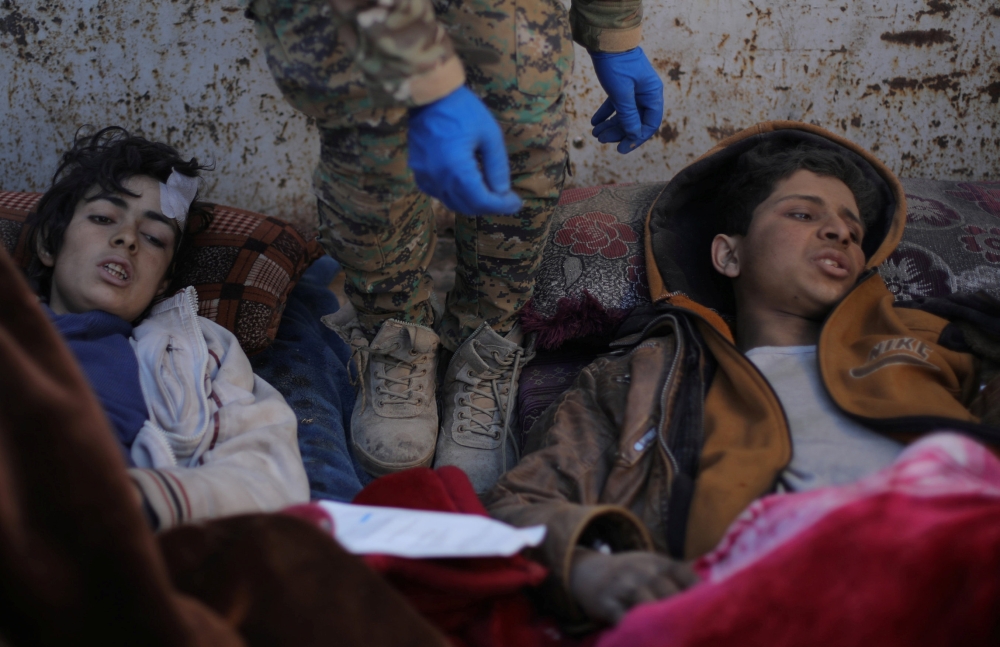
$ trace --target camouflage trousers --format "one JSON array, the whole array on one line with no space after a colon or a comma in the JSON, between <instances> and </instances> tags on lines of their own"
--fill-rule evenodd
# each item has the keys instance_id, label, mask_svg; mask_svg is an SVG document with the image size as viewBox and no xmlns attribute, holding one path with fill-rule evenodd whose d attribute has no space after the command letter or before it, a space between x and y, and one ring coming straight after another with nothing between
<instances>
[{"instance_id":1,"label":"camouflage trousers","mask_svg":"<svg viewBox=\"0 0 1000 647\"><path fill-rule=\"evenodd\" d=\"M250 4L271 71L286 99L297 109L314 119L321 133L321 156L313 180L319 199L320 234L327 251L343 265L346 276L345 289L366 332L373 336L383 321L392 318L428 325L435 323L430 300L433 282L427 270L436 246L435 222L429 198L418 191L407 165L407 112L372 84L366 83L354 59L358 35L323 8L328 0L253 0ZM564 181L567 158L567 119L564 108L564 87L572 65L573 49L566 11L559 0L439 0L433 4L439 20L445 24L465 67L468 85L486 104L503 129L511 166L513 188L524 200L524 208L516 215L456 216L457 269L455 286L446 299L444 320L438 323L444 345L453 350L484 321L501 333L509 330L532 293L553 210Z\"/></svg>"}]
</instances>

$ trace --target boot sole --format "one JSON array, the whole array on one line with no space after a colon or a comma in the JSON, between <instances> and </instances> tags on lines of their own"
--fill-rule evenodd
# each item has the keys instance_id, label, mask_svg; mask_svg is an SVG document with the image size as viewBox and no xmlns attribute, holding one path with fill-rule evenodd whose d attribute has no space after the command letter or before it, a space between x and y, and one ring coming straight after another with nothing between
<instances>
[{"instance_id":1,"label":"boot sole","mask_svg":"<svg viewBox=\"0 0 1000 647\"><path fill-rule=\"evenodd\" d=\"M431 467L436 452L432 452L427 458L420 461L409 464L402 465L398 464L387 464L380 462L364 453L358 445L352 442L352 449L355 457L368 474L375 477L379 477L417 467Z\"/></svg>"}]
</instances>

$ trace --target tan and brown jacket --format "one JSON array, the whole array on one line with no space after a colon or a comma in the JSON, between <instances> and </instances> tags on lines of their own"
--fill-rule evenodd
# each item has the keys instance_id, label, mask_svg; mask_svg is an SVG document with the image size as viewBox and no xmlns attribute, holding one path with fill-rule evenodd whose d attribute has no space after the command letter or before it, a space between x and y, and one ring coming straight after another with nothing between
<instances>
[{"instance_id":1,"label":"tan and brown jacket","mask_svg":"<svg viewBox=\"0 0 1000 647\"><path fill-rule=\"evenodd\" d=\"M949 321L919 310L894 307L893 297L873 268L886 259L901 239L906 215L905 196L896 177L867 151L819 127L793 122L767 122L725 140L675 177L664 189L648 213L645 241L647 271L655 307L628 320L616 351L592 363L529 431L524 459L486 496L491 515L518 526L545 524L549 530L539 556L567 588L572 547L600 539L615 550L650 549L690 559L711 550L737 515L753 500L771 491L792 456L792 443L781 404L765 378L736 347L727 321L735 314L729 284L718 280L710 264L711 211L717 185L740 154L767 138L844 149L881 191L882 217L865 235L866 271L849 295L827 316L817 346L822 383L843 412L867 426L905 442L938 427L958 429L992 444L1000 444L1000 429L986 425L967 408L979 393L978 364L972 354L950 350L937 342Z\"/></svg>"}]
</instances>

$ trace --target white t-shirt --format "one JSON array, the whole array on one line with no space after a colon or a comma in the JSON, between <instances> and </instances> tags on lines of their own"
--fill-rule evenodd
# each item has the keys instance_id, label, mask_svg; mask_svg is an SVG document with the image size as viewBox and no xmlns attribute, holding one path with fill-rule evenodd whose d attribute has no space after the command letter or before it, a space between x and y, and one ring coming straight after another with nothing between
<instances>
[{"instance_id":1,"label":"white t-shirt","mask_svg":"<svg viewBox=\"0 0 1000 647\"><path fill-rule=\"evenodd\" d=\"M793 444L793 459L780 477L779 490L804 491L826 486L850 483L877 471L892 462L903 449L900 443L874 432L855 422L839 411L828 395L819 378L815 346L794 346L790 347L757 347L745 354L761 371L776 393L786 413Z\"/></svg>"}]
</instances>

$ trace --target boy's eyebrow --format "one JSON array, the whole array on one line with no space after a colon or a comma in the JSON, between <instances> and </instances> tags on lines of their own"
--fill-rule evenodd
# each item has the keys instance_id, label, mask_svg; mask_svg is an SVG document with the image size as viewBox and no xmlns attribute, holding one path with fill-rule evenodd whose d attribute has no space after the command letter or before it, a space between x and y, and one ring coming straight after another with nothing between
<instances>
[{"instance_id":1,"label":"boy's eyebrow","mask_svg":"<svg viewBox=\"0 0 1000 647\"><path fill-rule=\"evenodd\" d=\"M122 209L127 208L127 204L124 199L115 194L109 193L103 193L84 200L85 203L90 203L101 200L107 201ZM161 222L169 226L174 222L163 214L152 210L148 210L143 213L144 217Z\"/></svg>"},{"instance_id":2,"label":"boy's eyebrow","mask_svg":"<svg viewBox=\"0 0 1000 647\"><path fill-rule=\"evenodd\" d=\"M825 205L825 201L817 196L802 194L793 194L782 197L776 201L776 204L790 199L800 199L808 201L821 206ZM850 219L863 228L864 226L858 215L853 212L849 209L845 207L839 210L839 215Z\"/></svg>"},{"instance_id":3,"label":"boy's eyebrow","mask_svg":"<svg viewBox=\"0 0 1000 647\"><path fill-rule=\"evenodd\" d=\"M161 222L167 225L172 227L172 223L177 222L173 220L158 212L150 210L147 210L142 214L147 218Z\"/></svg>"},{"instance_id":4,"label":"boy's eyebrow","mask_svg":"<svg viewBox=\"0 0 1000 647\"><path fill-rule=\"evenodd\" d=\"M88 204L97 201L103 200L109 202L118 207L123 209L127 207L127 203L122 198L115 194L109 193L102 193L86 199L83 201Z\"/></svg>"}]
</instances>

